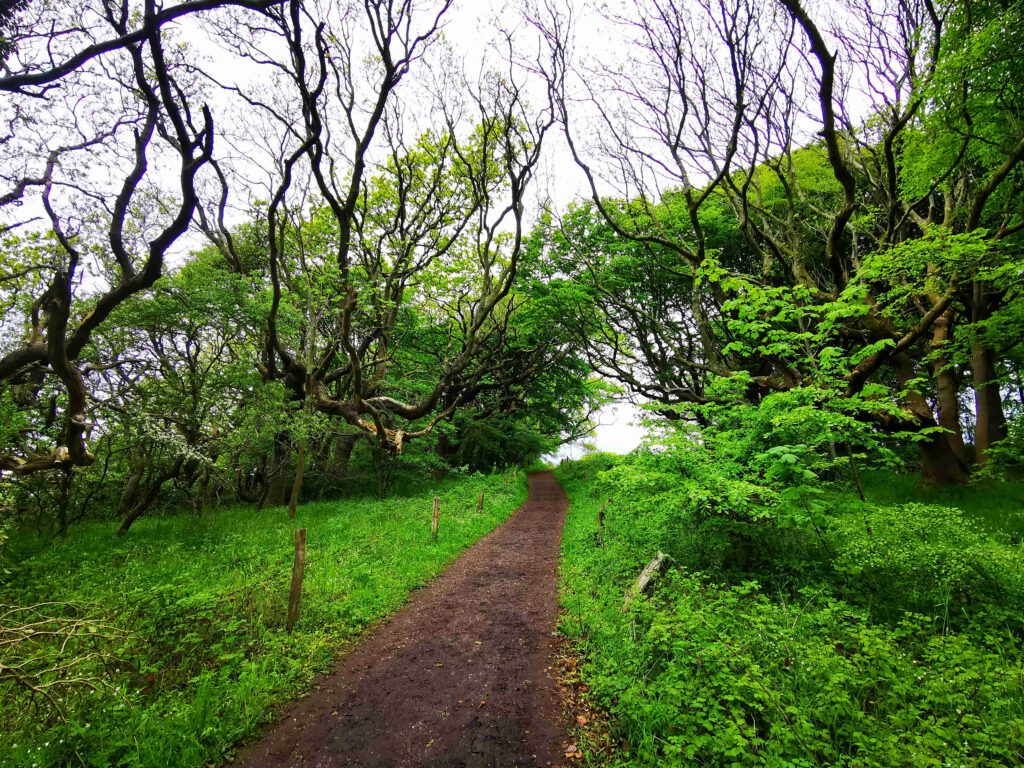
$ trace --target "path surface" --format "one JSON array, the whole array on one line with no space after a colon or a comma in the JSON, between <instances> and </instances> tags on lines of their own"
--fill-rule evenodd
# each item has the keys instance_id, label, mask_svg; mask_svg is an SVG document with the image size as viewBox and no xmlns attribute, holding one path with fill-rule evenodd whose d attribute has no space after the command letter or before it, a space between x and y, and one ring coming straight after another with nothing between
<instances>
[{"instance_id":1,"label":"path surface","mask_svg":"<svg viewBox=\"0 0 1024 768\"><path fill-rule=\"evenodd\" d=\"M568 501L550 472L538 472L529 476L529 500L504 524L476 544L343 659L312 695L291 705L261 740L241 751L235 763L254 768L285 768L289 766L360 766L364 768L495 768L558 765L564 736L556 685L550 673L557 613L557 570L561 533Z\"/></svg>"}]
</instances>

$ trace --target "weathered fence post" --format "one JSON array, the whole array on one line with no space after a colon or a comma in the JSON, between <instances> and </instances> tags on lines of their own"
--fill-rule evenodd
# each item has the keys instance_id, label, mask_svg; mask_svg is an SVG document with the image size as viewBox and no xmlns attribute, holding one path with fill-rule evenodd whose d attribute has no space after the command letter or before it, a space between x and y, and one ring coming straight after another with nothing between
<instances>
[{"instance_id":1,"label":"weathered fence post","mask_svg":"<svg viewBox=\"0 0 1024 768\"><path fill-rule=\"evenodd\" d=\"M438 534L439 518L439 512L440 502L439 497L434 496L431 529L431 535L432 539L436 540Z\"/></svg>"},{"instance_id":2,"label":"weathered fence post","mask_svg":"<svg viewBox=\"0 0 1024 768\"><path fill-rule=\"evenodd\" d=\"M633 586L627 591L622 609L623 612L627 611L633 599L638 595L642 593L654 576L658 573L667 557L663 552L658 552L657 556L645 567Z\"/></svg>"},{"instance_id":3,"label":"weathered fence post","mask_svg":"<svg viewBox=\"0 0 1024 768\"><path fill-rule=\"evenodd\" d=\"M481 489L478 500L477 512L482 514L483 509L485 492Z\"/></svg>"},{"instance_id":4,"label":"weathered fence post","mask_svg":"<svg viewBox=\"0 0 1024 768\"><path fill-rule=\"evenodd\" d=\"M294 540L294 559L288 605L287 630L290 634L298 618L306 560L306 529L295 529Z\"/></svg>"}]
</instances>

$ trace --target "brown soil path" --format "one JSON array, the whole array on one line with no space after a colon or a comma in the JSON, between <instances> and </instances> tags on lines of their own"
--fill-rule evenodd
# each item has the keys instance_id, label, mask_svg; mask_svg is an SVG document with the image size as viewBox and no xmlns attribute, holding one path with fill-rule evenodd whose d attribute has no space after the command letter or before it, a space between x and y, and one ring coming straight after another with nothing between
<instances>
[{"instance_id":1,"label":"brown soil path","mask_svg":"<svg viewBox=\"0 0 1024 768\"><path fill-rule=\"evenodd\" d=\"M356 766L364 768L495 768L557 765L564 737L557 688L551 673L557 610L557 564L567 499L549 471L529 476L529 500L509 520L475 545L342 660L337 670L322 679L316 692L288 707L260 741L242 750L235 763L253 768Z\"/></svg>"}]
</instances>

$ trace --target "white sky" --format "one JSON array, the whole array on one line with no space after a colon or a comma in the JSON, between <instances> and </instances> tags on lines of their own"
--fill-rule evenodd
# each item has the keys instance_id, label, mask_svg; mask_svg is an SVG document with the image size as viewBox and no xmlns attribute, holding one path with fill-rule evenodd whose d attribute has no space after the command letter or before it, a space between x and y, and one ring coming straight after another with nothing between
<instances>
[{"instance_id":1,"label":"white sky","mask_svg":"<svg viewBox=\"0 0 1024 768\"><path fill-rule=\"evenodd\" d=\"M602 409L598 417L598 425L593 436L584 440L564 445L554 455L545 458L556 461L566 458L577 458L591 451L625 454L637 447L648 433L640 424L641 410L626 401L609 405Z\"/></svg>"}]
</instances>

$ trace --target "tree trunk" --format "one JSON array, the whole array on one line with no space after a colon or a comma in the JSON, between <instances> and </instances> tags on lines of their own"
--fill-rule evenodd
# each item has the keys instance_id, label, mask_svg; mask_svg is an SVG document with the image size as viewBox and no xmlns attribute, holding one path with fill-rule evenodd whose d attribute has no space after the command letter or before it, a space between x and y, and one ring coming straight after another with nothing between
<instances>
[{"instance_id":1,"label":"tree trunk","mask_svg":"<svg viewBox=\"0 0 1024 768\"><path fill-rule=\"evenodd\" d=\"M976 459L979 466L983 466L990 457L990 450L994 444L1007 437L1007 425L1004 413L993 351L979 340L974 343L972 350L972 364L975 395L976 417L975 437Z\"/></svg>"},{"instance_id":2,"label":"tree trunk","mask_svg":"<svg viewBox=\"0 0 1024 768\"><path fill-rule=\"evenodd\" d=\"M298 448L296 462L296 471L289 502L288 516L291 520L295 517L297 506L300 498L303 481L306 458L306 445L307 439L303 436Z\"/></svg>"},{"instance_id":3,"label":"tree trunk","mask_svg":"<svg viewBox=\"0 0 1024 768\"><path fill-rule=\"evenodd\" d=\"M295 531L293 569L288 603L287 624L287 631L291 633L298 619L306 561L306 529L299 529Z\"/></svg>"},{"instance_id":4,"label":"tree trunk","mask_svg":"<svg viewBox=\"0 0 1024 768\"><path fill-rule=\"evenodd\" d=\"M266 458L260 458L256 466L245 470L240 466L236 467L235 478L235 494L244 501L252 504L263 503L267 493L266 471Z\"/></svg>"},{"instance_id":5,"label":"tree trunk","mask_svg":"<svg viewBox=\"0 0 1024 768\"><path fill-rule=\"evenodd\" d=\"M966 483L971 475L964 463L960 461L943 435L935 434L918 444L921 461L922 482L926 485L943 486Z\"/></svg>"},{"instance_id":6,"label":"tree trunk","mask_svg":"<svg viewBox=\"0 0 1024 768\"><path fill-rule=\"evenodd\" d=\"M62 470L59 482L59 497L57 503L57 511L58 535L63 538L66 537L69 526L69 518L68 514L70 495L70 489L72 482L74 469L73 465L69 465Z\"/></svg>"},{"instance_id":7,"label":"tree trunk","mask_svg":"<svg viewBox=\"0 0 1024 768\"><path fill-rule=\"evenodd\" d=\"M959 388L956 376L950 361L943 352L950 339L951 312L946 312L935 322L931 344L933 355L931 365L935 375L938 416L938 423L946 430L945 437L958 460L965 465L969 465L969 458L963 437L963 430L960 418Z\"/></svg>"},{"instance_id":8,"label":"tree trunk","mask_svg":"<svg viewBox=\"0 0 1024 768\"><path fill-rule=\"evenodd\" d=\"M965 483L970 477L970 468L968 463L957 456L947 435L943 433L933 433L917 443L920 455L922 482L927 485L946 485ZM918 429L934 428L939 425L926 398L921 393L910 389L906 395L905 406L909 410ZM893 364L900 381L905 387L914 377L916 372L913 361L903 354L893 359Z\"/></svg>"},{"instance_id":9,"label":"tree trunk","mask_svg":"<svg viewBox=\"0 0 1024 768\"><path fill-rule=\"evenodd\" d=\"M333 459L334 469L339 479L343 480L347 478L350 459L356 445L363 436L361 433L339 434L334 441Z\"/></svg>"},{"instance_id":10,"label":"tree trunk","mask_svg":"<svg viewBox=\"0 0 1024 768\"><path fill-rule=\"evenodd\" d=\"M145 470L145 462L140 461L132 465L132 470L120 496L117 513L120 518L125 518L128 514L135 502L138 488Z\"/></svg>"},{"instance_id":11,"label":"tree trunk","mask_svg":"<svg viewBox=\"0 0 1024 768\"><path fill-rule=\"evenodd\" d=\"M146 502L141 501L137 505L128 511L123 520L117 532L118 537L126 534L135 521L149 508L155 499L155 494Z\"/></svg>"},{"instance_id":12,"label":"tree trunk","mask_svg":"<svg viewBox=\"0 0 1024 768\"><path fill-rule=\"evenodd\" d=\"M126 534L134 522L155 503L164 484L168 481L178 476L184 462L184 457L178 457L169 469L153 478L146 487L145 491L126 514L117 532L118 537Z\"/></svg>"},{"instance_id":13,"label":"tree trunk","mask_svg":"<svg viewBox=\"0 0 1024 768\"><path fill-rule=\"evenodd\" d=\"M266 503L273 506L279 506L287 503L289 490L288 475L288 467L290 454L287 435L282 433L276 437L275 441L273 466L270 467Z\"/></svg>"},{"instance_id":14,"label":"tree trunk","mask_svg":"<svg viewBox=\"0 0 1024 768\"><path fill-rule=\"evenodd\" d=\"M197 481L198 487L198 492L193 495L193 514L197 516L201 515L204 510L209 490L209 486L211 477L211 472L209 466L204 466L200 471L200 475Z\"/></svg>"},{"instance_id":15,"label":"tree trunk","mask_svg":"<svg viewBox=\"0 0 1024 768\"><path fill-rule=\"evenodd\" d=\"M969 457L963 436L963 428L960 418L960 405L958 397L958 387L953 372L947 371L936 371L938 422L946 431L943 436L949 444L952 451L962 463L969 464Z\"/></svg>"}]
</instances>

